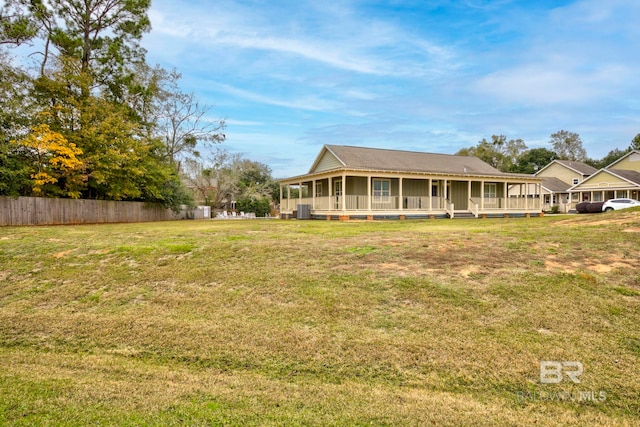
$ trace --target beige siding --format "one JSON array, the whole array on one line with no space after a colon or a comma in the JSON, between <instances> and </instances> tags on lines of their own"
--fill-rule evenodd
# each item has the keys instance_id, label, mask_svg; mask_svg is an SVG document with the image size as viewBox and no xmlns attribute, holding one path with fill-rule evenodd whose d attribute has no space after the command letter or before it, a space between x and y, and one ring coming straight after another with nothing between
<instances>
[{"instance_id":1,"label":"beige siding","mask_svg":"<svg viewBox=\"0 0 640 427\"><path fill-rule=\"evenodd\" d=\"M322 172L323 171L330 170L342 167L342 165L338 159L332 154L328 151L325 151L324 155L322 156L317 165L310 173Z\"/></svg>"},{"instance_id":2,"label":"beige siding","mask_svg":"<svg viewBox=\"0 0 640 427\"><path fill-rule=\"evenodd\" d=\"M617 163L613 167L613 169L634 170L640 172L640 153L632 153L626 158Z\"/></svg>"},{"instance_id":3,"label":"beige siding","mask_svg":"<svg viewBox=\"0 0 640 427\"><path fill-rule=\"evenodd\" d=\"M367 177L356 177L348 176L347 178L347 182L346 195L367 195Z\"/></svg>"},{"instance_id":4,"label":"beige siding","mask_svg":"<svg viewBox=\"0 0 640 427\"><path fill-rule=\"evenodd\" d=\"M464 210L468 209L468 201L469 197L468 190L468 183L464 181L451 181L451 202L454 204L455 210Z\"/></svg>"},{"instance_id":5,"label":"beige siding","mask_svg":"<svg viewBox=\"0 0 640 427\"><path fill-rule=\"evenodd\" d=\"M471 197L473 197L478 198L482 196L482 183L480 182L472 182L472 186Z\"/></svg>"},{"instance_id":6,"label":"beige siding","mask_svg":"<svg viewBox=\"0 0 640 427\"><path fill-rule=\"evenodd\" d=\"M399 194L399 179L391 179L391 184L390 188L391 196L398 196Z\"/></svg>"},{"instance_id":7,"label":"beige siding","mask_svg":"<svg viewBox=\"0 0 640 427\"><path fill-rule=\"evenodd\" d=\"M628 187L629 183L605 171L602 171L592 176L592 177L582 185L575 188L575 190L580 190L584 188L602 187L611 186L617 186L624 185Z\"/></svg>"},{"instance_id":8,"label":"beige siding","mask_svg":"<svg viewBox=\"0 0 640 427\"><path fill-rule=\"evenodd\" d=\"M553 177L557 178L566 183L573 185L573 179L578 179L582 182L582 175L558 163L554 163L547 168L541 171L537 176L540 177Z\"/></svg>"},{"instance_id":9,"label":"beige siding","mask_svg":"<svg viewBox=\"0 0 640 427\"><path fill-rule=\"evenodd\" d=\"M426 196L430 195L429 182L427 179L403 179L403 195L411 197L422 196Z\"/></svg>"}]
</instances>

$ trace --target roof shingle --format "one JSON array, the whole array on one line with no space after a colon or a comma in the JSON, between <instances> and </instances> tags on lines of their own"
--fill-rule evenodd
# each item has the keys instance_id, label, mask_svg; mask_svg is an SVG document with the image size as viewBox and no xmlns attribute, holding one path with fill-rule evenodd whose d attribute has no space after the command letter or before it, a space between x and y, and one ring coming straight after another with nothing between
<instances>
[{"instance_id":1,"label":"roof shingle","mask_svg":"<svg viewBox=\"0 0 640 427\"><path fill-rule=\"evenodd\" d=\"M506 175L497 169L475 157L407 151L349 146L326 145L326 148L345 164L346 168L353 169L412 172L420 172L491 175Z\"/></svg>"},{"instance_id":2,"label":"roof shingle","mask_svg":"<svg viewBox=\"0 0 640 427\"><path fill-rule=\"evenodd\" d=\"M583 162L578 161L562 160L555 160L559 163L580 173L589 176L593 174L599 170L594 167Z\"/></svg>"}]
</instances>

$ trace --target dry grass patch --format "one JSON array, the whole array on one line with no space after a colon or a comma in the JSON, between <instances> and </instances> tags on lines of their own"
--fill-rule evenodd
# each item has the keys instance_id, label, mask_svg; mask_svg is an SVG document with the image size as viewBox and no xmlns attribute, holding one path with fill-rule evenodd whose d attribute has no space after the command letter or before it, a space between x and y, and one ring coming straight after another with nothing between
<instances>
[{"instance_id":1,"label":"dry grass patch","mask_svg":"<svg viewBox=\"0 0 640 427\"><path fill-rule=\"evenodd\" d=\"M640 259L639 235L621 231L640 226L640 213L623 214L623 221L595 225L581 216L526 219L379 222L262 221L200 222L0 229L0 395L0 424L303 425L629 425L640 416L637 396L640 391L640 338L637 327L640 317L640 273L634 260ZM586 366L582 384L539 384L540 360L579 360ZM606 402L519 400L518 393L606 391ZM595 230L607 239L592 237Z\"/></svg>"}]
</instances>

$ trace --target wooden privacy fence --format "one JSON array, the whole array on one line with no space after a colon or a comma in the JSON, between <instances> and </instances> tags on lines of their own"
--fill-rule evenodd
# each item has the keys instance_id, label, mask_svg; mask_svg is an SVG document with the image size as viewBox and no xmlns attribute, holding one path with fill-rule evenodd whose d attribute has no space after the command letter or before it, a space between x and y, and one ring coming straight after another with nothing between
<instances>
[{"instance_id":1,"label":"wooden privacy fence","mask_svg":"<svg viewBox=\"0 0 640 427\"><path fill-rule=\"evenodd\" d=\"M108 201L103 200L69 199L26 197L13 198L9 197L0 197L0 226L37 225L87 224L100 223L114 223L160 221L184 218L184 214L177 214L159 205L140 202Z\"/></svg>"}]
</instances>

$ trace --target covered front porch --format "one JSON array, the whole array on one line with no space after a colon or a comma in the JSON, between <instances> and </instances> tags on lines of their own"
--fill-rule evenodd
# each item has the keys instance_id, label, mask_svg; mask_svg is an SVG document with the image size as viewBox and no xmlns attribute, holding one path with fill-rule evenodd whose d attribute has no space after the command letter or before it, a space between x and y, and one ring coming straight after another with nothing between
<instances>
[{"instance_id":1,"label":"covered front porch","mask_svg":"<svg viewBox=\"0 0 640 427\"><path fill-rule=\"evenodd\" d=\"M540 214L542 210L541 189L539 180L529 180L525 178L513 179L499 177L474 177L402 175L385 173L344 172L340 174L309 176L282 181L280 187L280 211L283 218L295 215L299 218L354 218L364 217L371 219L379 217L387 218L454 217L459 216L474 217L520 215L527 216ZM521 196L509 196L509 189L515 186L521 186Z\"/></svg>"}]
</instances>

